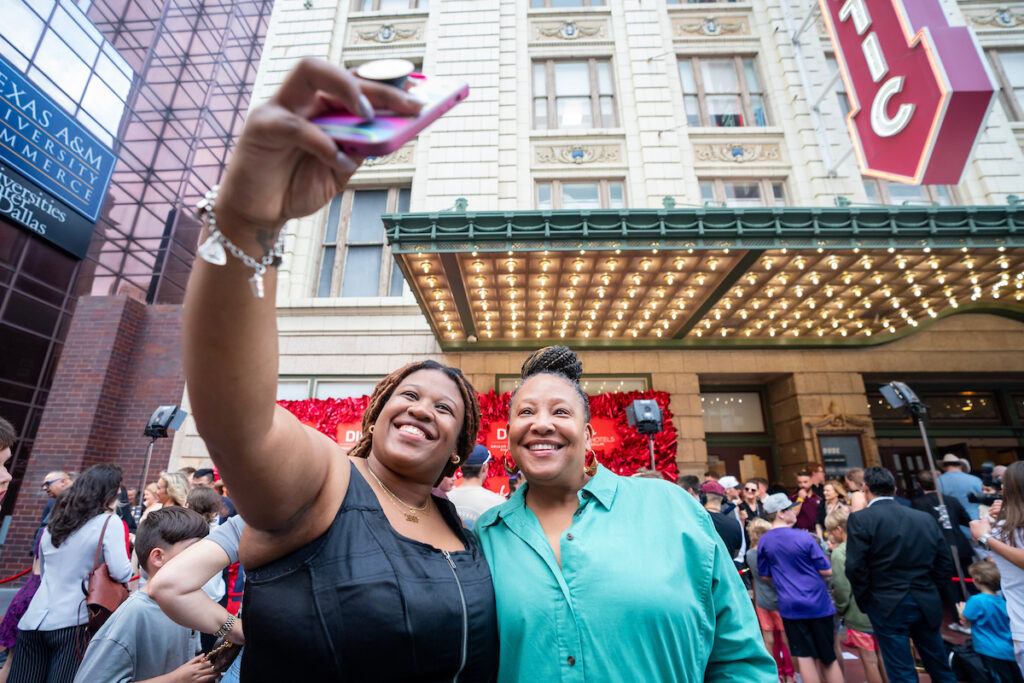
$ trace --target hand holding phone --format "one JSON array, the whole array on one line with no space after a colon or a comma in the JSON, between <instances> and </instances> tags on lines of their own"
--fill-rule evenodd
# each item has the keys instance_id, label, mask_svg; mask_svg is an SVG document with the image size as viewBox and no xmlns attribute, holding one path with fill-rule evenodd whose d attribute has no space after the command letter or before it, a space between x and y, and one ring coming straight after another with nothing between
<instances>
[{"instance_id":1,"label":"hand holding phone","mask_svg":"<svg viewBox=\"0 0 1024 683\"><path fill-rule=\"evenodd\" d=\"M410 80L414 83L407 92L425 103L417 116L401 116L388 111L378 111L374 119L368 120L347 111L331 111L311 120L334 139L343 152L363 157L380 156L394 152L453 107L468 96L469 88L465 82L416 78Z\"/></svg>"}]
</instances>

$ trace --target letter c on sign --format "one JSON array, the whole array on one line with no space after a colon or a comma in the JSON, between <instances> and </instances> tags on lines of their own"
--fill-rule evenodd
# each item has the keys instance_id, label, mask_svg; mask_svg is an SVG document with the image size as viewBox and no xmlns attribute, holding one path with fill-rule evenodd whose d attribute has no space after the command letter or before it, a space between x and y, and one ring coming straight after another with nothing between
<instances>
[{"instance_id":1,"label":"letter c on sign","mask_svg":"<svg viewBox=\"0 0 1024 683\"><path fill-rule=\"evenodd\" d=\"M908 103L904 103L899 106L895 116L889 117L887 111L890 99L901 92L904 80L903 76L895 76L885 82L876 94L871 107L870 118L873 131L880 137L892 137L902 131L909 123L915 109L915 105Z\"/></svg>"}]
</instances>

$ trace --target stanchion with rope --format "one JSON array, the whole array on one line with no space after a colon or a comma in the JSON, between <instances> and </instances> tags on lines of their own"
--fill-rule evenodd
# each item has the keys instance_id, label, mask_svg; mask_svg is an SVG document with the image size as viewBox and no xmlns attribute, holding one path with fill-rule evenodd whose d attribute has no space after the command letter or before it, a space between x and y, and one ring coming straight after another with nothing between
<instances>
[{"instance_id":1,"label":"stanchion with rope","mask_svg":"<svg viewBox=\"0 0 1024 683\"><path fill-rule=\"evenodd\" d=\"M0 579L0 584L5 584L11 582L20 578L26 575L31 572L31 566L22 571L10 576Z\"/></svg>"}]
</instances>

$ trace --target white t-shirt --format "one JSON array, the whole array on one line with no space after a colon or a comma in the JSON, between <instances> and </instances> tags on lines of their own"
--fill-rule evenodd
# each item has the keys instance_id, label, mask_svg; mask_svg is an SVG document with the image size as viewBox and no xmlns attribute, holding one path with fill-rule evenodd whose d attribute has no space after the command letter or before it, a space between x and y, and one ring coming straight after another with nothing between
<instances>
[{"instance_id":1,"label":"white t-shirt","mask_svg":"<svg viewBox=\"0 0 1024 683\"><path fill-rule=\"evenodd\" d=\"M1007 608L1010 620L1012 639L1016 641L1024 641L1024 570L1018 567L998 553L992 551L991 556L995 562L1001 576L1001 591L1007 603ZM1018 529L1015 547L1020 548L1024 547L1024 533ZM997 539L1002 540L1001 529L997 528L993 534Z\"/></svg>"},{"instance_id":2,"label":"white t-shirt","mask_svg":"<svg viewBox=\"0 0 1024 683\"><path fill-rule=\"evenodd\" d=\"M487 510L505 502L504 497L481 486L464 484L448 492L448 499L455 505L458 514L467 528L472 529L480 515Z\"/></svg>"}]
</instances>

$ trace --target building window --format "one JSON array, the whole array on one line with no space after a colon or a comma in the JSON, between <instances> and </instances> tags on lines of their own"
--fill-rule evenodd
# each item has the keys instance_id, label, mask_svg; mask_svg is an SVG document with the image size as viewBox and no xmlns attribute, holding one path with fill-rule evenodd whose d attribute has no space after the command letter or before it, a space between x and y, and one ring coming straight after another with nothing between
<instances>
[{"instance_id":1,"label":"building window","mask_svg":"<svg viewBox=\"0 0 1024 683\"><path fill-rule=\"evenodd\" d=\"M303 400L311 398L323 399L332 398L355 398L371 395L380 378L357 377L353 378L289 378L279 378L276 400Z\"/></svg>"},{"instance_id":2,"label":"building window","mask_svg":"<svg viewBox=\"0 0 1024 683\"><path fill-rule=\"evenodd\" d=\"M603 6L606 4L604 0L531 0L531 8L569 8L593 6Z\"/></svg>"},{"instance_id":3,"label":"building window","mask_svg":"<svg viewBox=\"0 0 1024 683\"><path fill-rule=\"evenodd\" d=\"M687 121L690 126L727 127L768 126L768 120L765 96L754 57L687 57L679 59L679 70L683 88Z\"/></svg>"},{"instance_id":4,"label":"building window","mask_svg":"<svg viewBox=\"0 0 1024 683\"><path fill-rule=\"evenodd\" d=\"M353 5L354 11L398 11L412 9L428 9L429 0L353 0Z\"/></svg>"},{"instance_id":5,"label":"building window","mask_svg":"<svg viewBox=\"0 0 1024 683\"><path fill-rule=\"evenodd\" d=\"M957 203L953 188L941 185L911 185L871 178L862 178L869 203L890 204L929 203L941 206L949 206Z\"/></svg>"},{"instance_id":6,"label":"building window","mask_svg":"<svg viewBox=\"0 0 1024 683\"><path fill-rule=\"evenodd\" d=\"M737 0L667 0L667 4L670 5L701 4L709 4L721 2L728 2L730 3L737 2Z\"/></svg>"},{"instance_id":7,"label":"building window","mask_svg":"<svg viewBox=\"0 0 1024 683\"><path fill-rule=\"evenodd\" d=\"M841 115L845 117L849 114L851 110L843 79L839 73L839 67L836 59L832 56L827 56L826 61L828 68L829 79L835 76L833 88Z\"/></svg>"},{"instance_id":8,"label":"building window","mask_svg":"<svg viewBox=\"0 0 1024 683\"><path fill-rule=\"evenodd\" d=\"M24 0L12 0L4 3L3 20L0 24L0 52L35 84L107 145L112 146L118 132L135 75L131 67L114 46L105 39L81 9L74 3L41 3Z\"/></svg>"},{"instance_id":9,"label":"building window","mask_svg":"<svg viewBox=\"0 0 1024 683\"><path fill-rule=\"evenodd\" d=\"M591 180L569 181L554 180L550 181L538 182L536 186L536 204L538 209L543 210L561 209L570 210L595 209L616 209L625 207L624 186L622 181L612 180Z\"/></svg>"},{"instance_id":10,"label":"building window","mask_svg":"<svg viewBox=\"0 0 1024 683\"><path fill-rule=\"evenodd\" d=\"M999 409L997 397L994 392L982 391L939 392L919 393L922 402L927 406L929 419L932 423L949 425L964 424L1004 424L1005 422ZM891 408L888 403L879 393L869 393L868 398L870 413L873 420L880 423L910 423L910 419L904 410Z\"/></svg>"},{"instance_id":11,"label":"building window","mask_svg":"<svg viewBox=\"0 0 1024 683\"><path fill-rule=\"evenodd\" d=\"M539 61L533 63L533 81L534 127L540 129L609 128L617 125L610 61L605 59L590 59L577 61Z\"/></svg>"},{"instance_id":12,"label":"building window","mask_svg":"<svg viewBox=\"0 0 1024 683\"><path fill-rule=\"evenodd\" d=\"M756 392L702 392L700 396L705 432L710 433L761 433L766 432L760 394Z\"/></svg>"},{"instance_id":13,"label":"building window","mask_svg":"<svg viewBox=\"0 0 1024 683\"><path fill-rule=\"evenodd\" d=\"M638 376L628 375L615 376L589 375L584 374L580 380L584 392L591 396L613 392L643 392L649 389L648 377L642 375ZM517 376L498 376L497 381L497 390L499 394L517 390L522 382L521 378Z\"/></svg>"},{"instance_id":14,"label":"building window","mask_svg":"<svg viewBox=\"0 0 1024 683\"><path fill-rule=\"evenodd\" d=\"M1024 51L1018 50L1000 50L990 52L990 61L993 67L993 71L999 83L1001 94L1008 118L1017 121L1024 121Z\"/></svg>"},{"instance_id":15,"label":"building window","mask_svg":"<svg viewBox=\"0 0 1024 683\"><path fill-rule=\"evenodd\" d=\"M702 202L732 207L750 207L783 206L786 202L784 182L764 179L704 179L699 182Z\"/></svg>"},{"instance_id":16,"label":"building window","mask_svg":"<svg viewBox=\"0 0 1024 683\"><path fill-rule=\"evenodd\" d=\"M386 245L381 214L393 212L405 212L409 210L410 188L389 188L387 189L347 190L333 199L329 207L327 223L322 243L321 261L316 290L317 297L356 297L401 296L404 284L401 272Z\"/></svg>"}]
</instances>

